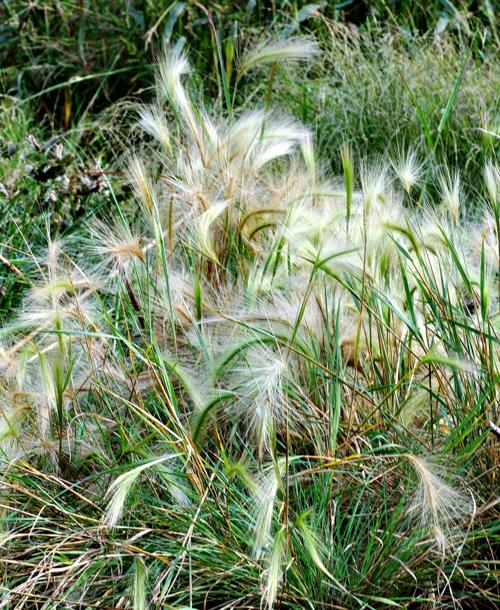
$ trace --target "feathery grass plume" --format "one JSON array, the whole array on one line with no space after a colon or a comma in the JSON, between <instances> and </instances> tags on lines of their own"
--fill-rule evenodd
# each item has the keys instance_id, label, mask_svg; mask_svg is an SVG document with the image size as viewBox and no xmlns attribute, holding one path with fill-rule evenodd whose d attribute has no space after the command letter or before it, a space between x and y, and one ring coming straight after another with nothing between
<instances>
[{"instance_id":1,"label":"feathery grass plume","mask_svg":"<svg viewBox=\"0 0 500 610\"><path fill-rule=\"evenodd\" d=\"M417 157L416 152L413 148L409 148L405 155L401 152L397 158L391 162L394 171L405 191L409 194L414 187L418 184L423 172L423 163L419 162Z\"/></svg>"},{"instance_id":2,"label":"feathery grass plume","mask_svg":"<svg viewBox=\"0 0 500 610\"><path fill-rule=\"evenodd\" d=\"M272 547L269 560L269 564L265 573L267 577L262 597L262 602L265 602L265 606L268 610L272 610L277 596L282 578L283 571L282 566L284 556L286 549L286 542L287 538L286 529L283 525L276 534L272 543Z\"/></svg>"},{"instance_id":3,"label":"feathery grass plume","mask_svg":"<svg viewBox=\"0 0 500 610\"><path fill-rule=\"evenodd\" d=\"M427 390L421 389L416 391L408 397L401 406L399 412L399 417L403 425L407 427L412 426L417 418L425 416L425 414L429 412L428 401L429 403L429 394Z\"/></svg>"},{"instance_id":4,"label":"feathery grass plume","mask_svg":"<svg viewBox=\"0 0 500 610\"><path fill-rule=\"evenodd\" d=\"M386 189L380 197L374 200L376 204L370 205L366 215L366 244L369 266L371 273L376 274L380 273L380 277L386 276L395 260L396 247L401 233L408 235L410 229L405 221L406 213L401 200L393 191Z\"/></svg>"},{"instance_id":5,"label":"feathery grass plume","mask_svg":"<svg viewBox=\"0 0 500 610\"><path fill-rule=\"evenodd\" d=\"M7 347L5 343L0 342L0 376L8 383L20 381L20 375L19 362L15 355L15 350L13 351Z\"/></svg>"},{"instance_id":6,"label":"feathery grass plume","mask_svg":"<svg viewBox=\"0 0 500 610\"><path fill-rule=\"evenodd\" d=\"M63 434L62 426L64 412L69 402L72 388L86 379L90 368L89 357L92 352L91 341L83 343L77 334L95 323L99 315L95 298L97 283L67 257L63 257L62 245L50 242L46 256L37 261L41 281L34 283L23 303L23 308L17 320L18 328L30 328L30 334L12 345L11 352L15 354L18 362L17 381L21 390L28 396L38 421L38 432L43 439L48 439L52 414L58 412L59 437Z\"/></svg>"},{"instance_id":7,"label":"feathery grass plume","mask_svg":"<svg viewBox=\"0 0 500 610\"><path fill-rule=\"evenodd\" d=\"M37 371L32 377L32 394L36 397L34 401L37 415L39 433L44 440L48 438L50 427L51 415L62 408L64 404L64 390L66 385L63 380L66 376L64 355L57 347L53 358L51 358L52 354L47 355L32 343L32 359L34 356L37 367Z\"/></svg>"},{"instance_id":8,"label":"feathery grass plume","mask_svg":"<svg viewBox=\"0 0 500 610\"><path fill-rule=\"evenodd\" d=\"M161 91L168 97L173 104L175 109L183 120L181 125L186 135L193 139L205 164L206 159L205 148L203 141L202 132L199 122L196 116L190 99L186 92L182 83L182 76L188 74L190 70L188 58L179 45L172 47L165 47L161 58L158 63L158 77Z\"/></svg>"},{"instance_id":9,"label":"feathery grass plume","mask_svg":"<svg viewBox=\"0 0 500 610\"><path fill-rule=\"evenodd\" d=\"M140 110L139 116L140 118L139 123L143 130L155 138L164 148L171 157L173 153L170 136L170 132L163 110L157 105L151 105L149 106L143 106Z\"/></svg>"},{"instance_id":10,"label":"feathery grass plume","mask_svg":"<svg viewBox=\"0 0 500 610\"><path fill-rule=\"evenodd\" d=\"M63 244L62 240L55 240L51 238L49 233L48 238L47 249L45 259L47 274L48 272L49 281L54 281L54 278L58 275L61 268L60 262L60 258L63 248Z\"/></svg>"},{"instance_id":11,"label":"feathery grass plume","mask_svg":"<svg viewBox=\"0 0 500 610\"><path fill-rule=\"evenodd\" d=\"M496 164L490 161L484 166L484 178L491 205L494 211L500 209L500 167ZM500 212L497 211L495 215L500 216Z\"/></svg>"},{"instance_id":12,"label":"feathery grass plume","mask_svg":"<svg viewBox=\"0 0 500 610\"><path fill-rule=\"evenodd\" d=\"M118 221L111 225L94 218L90 227L90 233L91 237L90 250L100 257L103 264L111 270L111 277L120 272L127 273L134 261L145 262L145 256L141 244L141 236L132 232L129 226L122 221Z\"/></svg>"},{"instance_id":13,"label":"feathery grass plume","mask_svg":"<svg viewBox=\"0 0 500 610\"><path fill-rule=\"evenodd\" d=\"M248 70L260 65L283 61L291 61L306 60L313 57L317 54L318 48L317 43L312 39L304 37L278 41L265 42L247 52L243 55L239 64L238 73L241 78Z\"/></svg>"},{"instance_id":14,"label":"feathery grass plume","mask_svg":"<svg viewBox=\"0 0 500 610\"><path fill-rule=\"evenodd\" d=\"M310 172L314 169L314 155L311 144L311 135L309 130L292 120L286 117L267 115L258 138L250 147L248 152L243 150L245 160L250 161L248 166L250 174L257 176L260 170L267 164L279 158L290 154L298 144L301 148L304 159Z\"/></svg>"},{"instance_id":15,"label":"feathery grass plume","mask_svg":"<svg viewBox=\"0 0 500 610\"><path fill-rule=\"evenodd\" d=\"M417 517L424 531L430 532L436 544L442 553L450 546L453 529L466 517L471 515L471 501L462 491L454 488L445 481L437 470L436 465L431 463L428 459L408 454L407 458L413 467L418 477L418 486L414 494L410 509Z\"/></svg>"},{"instance_id":16,"label":"feathery grass plume","mask_svg":"<svg viewBox=\"0 0 500 610\"><path fill-rule=\"evenodd\" d=\"M196 317L201 311L202 304L199 304L199 312L195 300L195 291L193 286L196 282L188 269L181 267L177 269L170 269L168 275L169 293L163 283L163 279L159 284L160 290L158 295L152 295L151 305L154 315L153 321L157 338L160 345L170 347L171 336L170 321L173 313L180 327L189 332ZM209 301L206 291L203 295L204 302ZM148 282L147 274L143 281Z\"/></svg>"},{"instance_id":17,"label":"feathery grass plume","mask_svg":"<svg viewBox=\"0 0 500 610\"><path fill-rule=\"evenodd\" d=\"M134 193L137 200L144 208L149 217L152 214L154 209L156 198L155 188L154 187L151 179L148 174L145 166L142 160L135 155L130 158L127 168L127 173L132 184Z\"/></svg>"},{"instance_id":18,"label":"feathery grass plume","mask_svg":"<svg viewBox=\"0 0 500 610\"><path fill-rule=\"evenodd\" d=\"M99 316L95 298L96 283L64 253L62 244L49 240L49 246L44 257L36 259L38 277L24 300L22 310L11 328L12 340L10 348L3 350L0 368L0 384L7 393L2 392L4 400L11 396L14 409L2 414L9 419L10 447L9 451L11 461L24 457L43 455L48 457L51 463L61 466L63 455L67 458L77 454L72 431L68 428L67 419L70 407L79 391L93 374L97 353L94 349L97 339L82 339L81 333L94 325ZM83 449L86 441L83 437L78 444ZM29 333L25 336L16 334L27 329Z\"/></svg>"},{"instance_id":19,"label":"feathery grass plume","mask_svg":"<svg viewBox=\"0 0 500 610\"><path fill-rule=\"evenodd\" d=\"M13 458L12 451L23 430L23 426L28 415L31 409L28 393L22 391L14 381L8 381L0 378L0 399L1 403L0 412L0 451L10 460Z\"/></svg>"},{"instance_id":20,"label":"feathery grass plume","mask_svg":"<svg viewBox=\"0 0 500 610\"><path fill-rule=\"evenodd\" d=\"M266 300L258 309L266 316L270 328L277 334L281 332L289 333L301 315L301 323L298 332L300 337L305 339L311 338L320 343L325 339L325 318L322 309L323 303L321 289L314 290L312 298L307 300L304 307L304 296L301 289L307 285L309 278L298 274L290 279L284 287L286 291L272 291L269 297L270 303ZM327 290L322 286L323 291Z\"/></svg>"},{"instance_id":21,"label":"feathery grass plume","mask_svg":"<svg viewBox=\"0 0 500 610\"><path fill-rule=\"evenodd\" d=\"M248 156L251 152L258 144L263 129L266 113L261 110L251 110L243 113L228 126L224 144L227 151L227 158L229 163L232 164ZM237 169L242 165L239 163Z\"/></svg>"},{"instance_id":22,"label":"feathery grass plume","mask_svg":"<svg viewBox=\"0 0 500 610\"><path fill-rule=\"evenodd\" d=\"M453 220L456 222L460 219L461 203L461 186L460 175L457 169L452 175L448 169L439 175L439 182L442 204L445 210L447 210Z\"/></svg>"},{"instance_id":23,"label":"feathery grass plume","mask_svg":"<svg viewBox=\"0 0 500 610\"><path fill-rule=\"evenodd\" d=\"M365 209L368 214L372 209L380 204L385 202L385 197L387 185L387 166L380 164L369 166L362 165L361 170L361 181L363 198Z\"/></svg>"},{"instance_id":24,"label":"feathery grass plume","mask_svg":"<svg viewBox=\"0 0 500 610\"><path fill-rule=\"evenodd\" d=\"M311 133L306 131L301 140L301 150L303 159L311 177L312 183L313 181L313 186L316 178L316 158L313 138Z\"/></svg>"},{"instance_id":25,"label":"feathery grass plume","mask_svg":"<svg viewBox=\"0 0 500 610\"><path fill-rule=\"evenodd\" d=\"M168 47L164 49L163 54L158 64L157 76L159 77L159 87L164 89L162 92L174 101L185 95L181 83L181 77L190 72L190 67L188 58L179 45L177 45L172 48Z\"/></svg>"},{"instance_id":26,"label":"feathery grass plume","mask_svg":"<svg viewBox=\"0 0 500 610\"><path fill-rule=\"evenodd\" d=\"M271 532L272 528L274 510L276 499L278 492L283 486L282 479L284 475L286 464L285 458L279 458L277 462L274 462L264 467L258 480L255 494L255 505L254 509L255 519L253 553L256 558L260 558L272 540Z\"/></svg>"},{"instance_id":27,"label":"feathery grass plume","mask_svg":"<svg viewBox=\"0 0 500 610\"><path fill-rule=\"evenodd\" d=\"M230 370L230 386L239 398L231 409L235 409L256 444L259 460L262 460L265 449L269 449L269 436L271 430L282 429L285 422L289 399L285 392L285 384L290 381L289 363L285 354L264 344L249 348L244 355L244 359L241 365ZM289 412L289 425L293 426L293 415Z\"/></svg>"},{"instance_id":28,"label":"feathery grass plume","mask_svg":"<svg viewBox=\"0 0 500 610\"><path fill-rule=\"evenodd\" d=\"M18 328L31 328L35 334L39 333L47 338L45 334L52 326L59 332L63 330L80 330L87 325L93 325L98 319L100 314L95 297L96 290L101 284L100 280L87 274L82 275L78 269L75 273L71 271L66 274L54 279L54 281L44 281L33 285L23 301L22 308L16 321ZM16 346L12 346L11 351L17 351ZM25 343L21 341L18 345L22 347ZM64 339L60 338L59 343L64 342Z\"/></svg>"},{"instance_id":29,"label":"feathery grass plume","mask_svg":"<svg viewBox=\"0 0 500 610\"><path fill-rule=\"evenodd\" d=\"M220 156L224 167L223 176L227 171L227 179L231 188L225 190L226 194L235 193L248 205L255 208L260 202L260 207L272 207L265 204L266 199L272 197L273 189L271 185L275 180L286 184L288 178L293 178L293 174L283 168L278 173L264 172L264 166L277 159L295 152L296 147L300 146L305 164L309 171L307 178L308 187L310 187L314 161L314 152L312 148L311 134L308 129L286 116L260 111L253 111L245 113L224 129L223 146Z\"/></svg>"},{"instance_id":30,"label":"feathery grass plume","mask_svg":"<svg viewBox=\"0 0 500 610\"><path fill-rule=\"evenodd\" d=\"M115 479L107 490L105 497L110 497L106 511L101 520L103 526L108 529L114 528L118 522L122 514L125 502L133 486L142 472L166 461L177 457L177 454L170 454L146 462L124 473Z\"/></svg>"},{"instance_id":31,"label":"feathery grass plume","mask_svg":"<svg viewBox=\"0 0 500 610\"><path fill-rule=\"evenodd\" d=\"M144 561L141 557L135 557L133 564L133 610L146 610L147 606L146 594L147 574L147 567Z\"/></svg>"},{"instance_id":32,"label":"feathery grass plume","mask_svg":"<svg viewBox=\"0 0 500 610\"><path fill-rule=\"evenodd\" d=\"M51 325L63 324L68 328L76 328L87 322L95 320L98 315L94 298L95 283L91 282L80 284L81 288L87 286L87 290L78 290L71 278L62 278L56 282L37 285L30 290L23 302L22 310L18 318L17 323L24 326L37 328L41 331Z\"/></svg>"},{"instance_id":33,"label":"feathery grass plume","mask_svg":"<svg viewBox=\"0 0 500 610\"><path fill-rule=\"evenodd\" d=\"M423 207L421 213L413 216L413 229L419 239L420 245L428 254L432 254L435 259L444 252L447 251L447 244L444 235L448 236L452 235L454 223L450 220L449 215L443 215L442 210Z\"/></svg>"},{"instance_id":34,"label":"feathery grass plume","mask_svg":"<svg viewBox=\"0 0 500 610\"><path fill-rule=\"evenodd\" d=\"M485 262L491 269L492 273L498 272L500 268L500 242L499 238L500 222L492 213L486 210L483 215L482 222L471 232L472 244L471 242L472 253L479 261L481 252L484 245Z\"/></svg>"},{"instance_id":35,"label":"feathery grass plume","mask_svg":"<svg viewBox=\"0 0 500 610\"><path fill-rule=\"evenodd\" d=\"M289 155L293 150L298 141L298 140L290 138L271 143L268 139L264 140L266 145L260 146L252 161L251 170L252 174L257 174L265 165L281 157Z\"/></svg>"},{"instance_id":36,"label":"feathery grass plume","mask_svg":"<svg viewBox=\"0 0 500 610\"><path fill-rule=\"evenodd\" d=\"M230 205L230 201L219 201L211 204L208 209L196 218L193 235L195 244L204 255L215 262L218 262L219 259L214 247L214 240L212 236L213 228L212 226L219 217Z\"/></svg>"},{"instance_id":37,"label":"feathery grass plume","mask_svg":"<svg viewBox=\"0 0 500 610\"><path fill-rule=\"evenodd\" d=\"M307 255L314 256L316 249L317 242L326 224L331 218L323 218L320 214L318 210L313 207L308 197L304 197L293 203L289 203L286 211L286 215L281 224L281 232L288 245L294 265L298 263L297 256Z\"/></svg>"}]
</instances>

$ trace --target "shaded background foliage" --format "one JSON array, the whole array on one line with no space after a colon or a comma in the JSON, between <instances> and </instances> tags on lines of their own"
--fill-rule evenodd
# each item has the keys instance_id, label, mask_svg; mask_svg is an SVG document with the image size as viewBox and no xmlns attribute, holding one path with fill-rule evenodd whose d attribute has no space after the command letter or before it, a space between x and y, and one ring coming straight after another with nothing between
<instances>
[{"instance_id":1,"label":"shaded background foliage","mask_svg":"<svg viewBox=\"0 0 500 610\"><path fill-rule=\"evenodd\" d=\"M192 58L198 71L209 74L214 67L214 34L210 22L226 48L226 53L237 37L266 28L280 28L286 35L304 27L318 35L325 34L324 18L368 29L384 24L393 29L398 28L408 37L434 30L453 30L462 41L470 38L476 26L489 24L493 18L493 8L488 1L452 3L448 0L423 2L350 0L314 3L277 1L179 2L147 0L143 2L128 0L37 0L28 3L21 0L7 0L0 8L0 57L2 91L22 99L32 99L39 118L49 118L53 126L67 128L89 112L96 112L126 96L140 92L152 83L151 63L156 49L164 41L183 36L192 50Z\"/></svg>"}]
</instances>

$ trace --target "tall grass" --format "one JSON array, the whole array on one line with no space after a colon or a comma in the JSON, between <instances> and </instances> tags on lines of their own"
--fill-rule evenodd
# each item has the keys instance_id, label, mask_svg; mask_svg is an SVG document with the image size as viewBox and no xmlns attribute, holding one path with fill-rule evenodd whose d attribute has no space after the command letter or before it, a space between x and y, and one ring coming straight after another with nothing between
<instances>
[{"instance_id":1,"label":"tall grass","mask_svg":"<svg viewBox=\"0 0 500 610\"><path fill-rule=\"evenodd\" d=\"M458 168L465 177L465 187L476 198L475 186L487 161L497 159L499 151L499 78L494 29L480 29L461 40L447 32L437 35L430 32L420 35L400 29L389 31L379 24L359 31L333 22L325 22L328 26L328 34L322 37L323 50L320 62L308 71L279 71L273 90L273 101L314 126L322 156L330 160L334 172L343 171L336 151L347 142L358 157L396 156L410 147L417 148L423 161L426 176L431 184L436 182L436 170L441 171L449 166Z\"/></svg>"},{"instance_id":2,"label":"tall grass","mask_svg":"<svg viewBox=\"0 0 500 610\"><path fill-rule=\"evenodd\" d=\"M192 57L199 71L212 76L205 79L205 86L213 93L224 78L224 72L217 69L218 55L222 55L226 69L230 69L236 45L257 30L276 28L289 36L305 28L323 38L328 39L329 21L375 32L383 23L408 37L421 33L449 34L461 44L466 44L477 29L488 33L482 42L498 44L494 7L489 0L474 2L470 0L411 2L407 0L396 3L383 0L346 0L336 3L281 0L271 2L207 1L202 3L173 0L116 0L112 3L101 0L33 0L27 3L22 0L9 0L0 7L1 28L0 47L0 92L31 101L39 120L47 120L63 129L74 128L84 119L133 94L139 94L151 86L153 53L161 44L183 36L196 50ZM218 49L215 27L222 42Z\"/></svg>"},{"instance_id":3,"label":"tall grass","mask_svg":"<svg viewBox=\"0 0 500 610\"><path fill-rule=\"evenodd\" d=\"M498 445L487 421L498 422L500 177L497 165L489 164L478 192L480 214L470 219L460 180L450 170L432 190L422 183L418 151L370 164L343 149L344 177L332 177L317 157L309 129L269 108L219 113L196 102L189 89L190 63L180 47L166 50L158 68L157 101L139 117L148 137L147 154L130 156L127 165L135 203L116 206L106 223L94 220L76 246L52 239L33 259L32 287L16 319L2 329L1 368L2 527L3 607L270 608L495 607L500 600L496 551L500 529L497 492ZM239 58L241 80L260 65L302 60L315 50L310 40L298 39L292 48L270 44ZM175 119L166 120L165 104Z\"/></svg>"}]
</instances>

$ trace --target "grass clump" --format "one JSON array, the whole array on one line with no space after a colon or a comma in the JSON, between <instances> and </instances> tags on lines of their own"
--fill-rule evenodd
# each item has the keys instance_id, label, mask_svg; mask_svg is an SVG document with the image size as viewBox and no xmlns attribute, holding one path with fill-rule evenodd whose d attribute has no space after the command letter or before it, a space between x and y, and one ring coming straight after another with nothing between
<instances>
[{"instance_id":1,"label":"grass clump","mask_svg":"<svg viewBox=\"0 0 500 610\"><path fill-rule=\"evenodd\" d=\"M341 154L345 177L332 177L317 160L311 132L296 121L266 108L220 113L195 103L185 82L190 70L187 55L177 48L167 50L158 69L158 101L140 117L149 137L148 154L131 156L127 165L135 203L118 206L108 222L94 221L73 255L57 240L33 259L32 287L16 320L2 330L2 492L3 604L14 607L68 607L367 608L423 606L493 608L500 600L494 551L500 531L495 469L499 454L487 421L498 419L499 341L499 242L498 167L487 165L479 215L470 219L467 205L443 177L442 195L423 186L417 150L392 161L358 164L347 147ZM176 118L165 120L165 102Z\"/></svg>"}]
</instances>

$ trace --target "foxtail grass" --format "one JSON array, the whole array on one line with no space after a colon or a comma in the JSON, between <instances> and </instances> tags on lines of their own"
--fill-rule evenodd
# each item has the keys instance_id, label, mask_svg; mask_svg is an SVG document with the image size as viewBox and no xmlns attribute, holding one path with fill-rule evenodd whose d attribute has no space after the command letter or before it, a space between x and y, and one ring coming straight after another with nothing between
<instances>
[{"instance_id":1,"label":"foxtail grass","mask_svg":"<svg viewBox=\"0 0 500 610\"><path fill-rule=\"evenodd\" d=\"M305 126L268 108L221 113L199 104L190 90L188 54L167 47L158 67L158 101L140 114L150 153L125 159L134 197L104 220L91 222L79 249L51 240L46 252L34 253L31 289L18 314L1 332L0 370L1 390L2 607L165 607L270 608L494 607L500 600L495 552L500 530L497 491L498 444L487 423L499 418L498 167L487 164L479 214L469 216L458 171L451 167L434 190L424 187L417 151L410 149L393 160L360 160L346 147L342 150L343 177L331 176L317 157L311 133ZM312 55L301 40L259 48L241 60L240 79L246 78L254 66ZM173 111L169 122L163 103Z\"/></svg>"}]
</instances>

